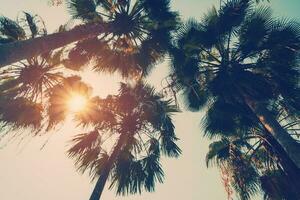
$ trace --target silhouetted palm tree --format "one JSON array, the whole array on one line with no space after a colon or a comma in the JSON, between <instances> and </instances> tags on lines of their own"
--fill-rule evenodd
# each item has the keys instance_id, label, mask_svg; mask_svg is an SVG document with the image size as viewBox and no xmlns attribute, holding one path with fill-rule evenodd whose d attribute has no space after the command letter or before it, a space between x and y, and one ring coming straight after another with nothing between
<instances>
[{"instance_id":1,"label":"silhouetted palm tree","mask_svg":"<svg viewBox=\"0 0 300 200\"><path fill-rule=\"evenodd\" d=\"M40 101L40 102L45 95L45 91L48 90L63 79L62 73L59 71L60 55L60 51L55 52L50 52L28 58L15 64L4 67L0 69L0 91L1 95L16 97L23 97L33 102ZM18 17L17 22L4 17L0 18L0 31L4 40L11 42L33 38L45 35L47 32L45 28L44 23L39 16L24 12Z\"/></svg>"},{"instance_id":2,"label":"silhouetted palm tree","mask_svg":"<svg viewBox=\"0 0 300 200\"><path fill-rule=\"evenodd\" d=\"M298 60L300 45L300 26L293 21L272 19L270 8L262 7L254 10L249 0L230 0L218 11L214 8L208 12L200 22L190 21L181 31L171 52L172 59L173 79L172 87L176 90L182 90L190 108L196 110L200 109L204 105L209 105L208 115L213 115L216 121L212 122L221 132L231 132L231 128L241 121L248 126L257 121L277 140L297 166L300 168L300 145L282 126L275 118L269 107L270 103L277 101L291 115L298 117L300 108L299 101L300 97L299 78L299 64ZM236 111L230 115L223 115L222 109ZM257 120L249 120L249 116L254 116Z\"/></svg>"},{"instance_id":3,"label":"silhouetted palm tree","mask_svg":"<svg viewBox=\"0 0 300 200\"><path fill-rule=\"evenodd\" d=\"M122 84L119 93L103 99L97 97L91 98L85 111L77 113L76 118L79 124L85 127L91 127L92 131L82 134L77 135L72 141L73 145L69 150L69 156L75 158L78 169L83 172L89 171L92 177L98 179L90 200L99 200L106 182L110 179L111 183L110 188L116 187L117 194L131 194L140 193L144 190L152 192L156 182L163 182L164 174L160 162L161 154L171 157L178 157L181 151L175 143L177 139L174 132L174 126L171 119L172 113L177 112L176 107L172 105L170 100L163 100L161 96L155 92L153 88L140 82L133 86Z\"/></svg>"},{"instance_id":4,"label":"silhouetted palm tree","mask_svg":"<svg viewBox=\"0 0 300 200\"><path fill-rule=\"evenodd\" d=\"M170 11L169 2L165 0L147 1L142 0L134 1L127 0L119 1L110 1L106 0L100 1L89 1L88 3L84 0L69 0L69 10L74 19L81 19L84 23L89 23L97 21L108 23L110 26L110 30L100 35L90 39L77 43L76 47L72 49L69 55L69 66L73 68L84 66L86 62L92 62L95 70L112 73L118 71L125 77L132 75L136 76L142 73L148 73L152 66L162 59L169 45L170 37L170 31L175 29L177 25L177 14Z\"/></svg>"},{"instance_id":5,"label":"silhouetted palm tree","mask_svg":"<svg viewBox=\"0 0 300 200\"><path fill-rule=\"evenodd\" d=\"M213 164L217 164L224 176L226 177L224 185L229 192L228 195L232 195L230 192L232 187L236 191L240 199L250 199L260 192L263 192L265 199L299 199L300 194L297 188L299 188L299 169L296 167L295 171L290 171L294 162L287 161L288 157L284 151L279 152L276 142L272 136L266 136L262 127L260 128L252 129L245 133L239 132L234 136L224 136L220 139L210 144L210 147L206 157L207 162L207 166Z\"/></svg>"},{"instance_id":6,"label":"silhouetted palm tree","mask_svg":"<svg viewBox=\"0 0 300 200\"><path fill-rule=\"evenodd\" d=\"M0 69L0 92L1 96L0 117L1 124L5 129L6 133L12 130L30 128L33 130L38 131L42 124L44 105L42 99L48 96L46 94L48 90L63 79L62 73L59 72L60 51L56 52L51 52L36 56L27 59L9 66L4 67ZM3 17L0 20L1 42L13 42L41 36L46 34L44 23L40 17L36 15L32 15L23 11L16 21Z\"/></svg>"},{"instance_id":7,"label":"silhouetted palm tree","mask_svg":"<svg viewBox=\"0 0 300 200\"><path fill-rule=\"evenodd\" d=\"M217 131L212 127L217 125L209 123L215 119L209 117L205 122L210 128L206 129L206 135L210 138L221 138L217 141L212 143L206 158L208 166L216 163L229 182L224 184L226 187L230 186L234 188L242 199L248 199L263 190L267 198L274 199L298 199L300 194L297 188L300 187L299 177L300 171L274 138L272 135L268 134L266 129L260 125L247 128L242 124L236 126L232 133ZM283 127L292 135L299 137L299 122L287 115L284 109L279 107L281 106L274 102L272 110L275 112L279 110L276 114L277 121L285 121ZM229 114L235 111L229 109L220 111L222 116L226 111ZM229 187L226 191L231 191ZM276 175L276 177L271 176Z\"/></svg>"},{"instance_id":8,"label":"silhouetted palm tree","mask_svg":"<svg viewBox=\"0 0 300 200\"><path fill-rule=\"evenodd\" d=\"M209 151L207 155L207 167L211 164L217 164L223 174L223 179L228 195L231 195L231 188L235 189L241 199L249 199L262 190L270 197L273 195L274 199L297 199L300 194L296 191L300 185L299 178L300 170L289 157L284 150L271 134L261 125L255 117L250 115L247 121L241 119L233 107L216 107L214 111L210 110L204 122L206 129L206 136L212 139L217 139L216 142L211 143ZM292 135L299 137L299 120L295 119L291 116L275 101L270 108L277 120L282 122L284 128ZM228 124L231 128L226 131L220 127L224 126L217 123L219 117L217 114L224 117L235 116L236 124ZM288 181L291 186L289 188L278 185ZM271 174L282 175L276 177L276 181L273 183ZM285 196L284 198L274 197L280 194ZM248 123L253 119L254 123ZM275 188L265 188L265 186Z\"/></svg>"},{"instance_id":9,"label":"silhouetted palm tree","mask_svg":"<svg viewBox=\"0 0 300 200\"><path fill-rule=\"evenodd\" d=\"M170 32L168 32L176 26L177 14L170 11L169 0L140 0L136 1L122 0L111 1L107 0L100 1L90 0L69 0L68 2L71 13L73 17L84 20L84 24L76 27L69 31L65 31L33 39L20 42L7 43L0 45L0 66L8 65L14 62L64 46L73 42L80 41L87 39L92 43L96 50L101 50L110 51L112 47L114 50L118 49L135 55L130 55L139 58L139 66L143 69L144 65L150 66L147 62L153 63L153 58L158 59L156 53L160 53L164 48L159 49L158 47L163 47L167 43ZM123 59L120 53L113 52L118 55L119 59ZM109 48L106 47L109 40L110 42ZM141 57L144 54L149 57ZM102 40L97 40L96 38L102 38ZM144 58L146 63L142 62ZM107 58L105 62L109 62ZM117 64L116 60L113 64ZM126 60L126 63L131 62Z\"/></svg>"}]
</instances>

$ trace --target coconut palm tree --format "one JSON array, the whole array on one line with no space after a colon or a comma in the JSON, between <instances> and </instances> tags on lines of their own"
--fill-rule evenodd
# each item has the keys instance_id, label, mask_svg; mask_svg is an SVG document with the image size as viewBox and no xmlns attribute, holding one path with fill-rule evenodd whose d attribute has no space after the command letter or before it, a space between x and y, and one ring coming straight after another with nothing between
<instances>
[{"instance_id":1,"label":"coconut palm tree","mask_svg":"<svg viewBox=\"0 0 300 200\"><path fill-rule=\"evenodd\" d=\"M160 52L159 48L155 51L152 49L160 46L164 47L170 34L169 32L176 24L177 18L177 14L170 11L169 0L157 0L153 1L147 0L140 0L136 1L122 0L111 1L107 0L100 1L90 0L69 0L68 3L71 13L74 18L81 19L84 23L75 27L71 30L52 34L37 38L23 41L8 43L2 43L0 47L0 66L4 66L29 57L62 47L73 42L89 39L95 39L96 43L97 50L111 50L111 48L121 50L118 54L121 60L120 52L136 53L133 56L140 58L139 65L141 67L149 63L142 63L143 59L149 62L153 62L150 58L161 58L155 54ZM141 54L145 54L150 57L147 59L140 56ZM109 40L109 48L106 47ZM96 40L97 38L102 38L102 40ZM101 41L105 42L104 47L102 42ZM159 44L161 41L163 45Z\"/></svg>"},{"instance_id":2,"label":"coconut palm tree","mask_svg":"<svg viewBox=\"0 0 300 200\"><path fill-rule=\"evenodd\" d=\"M106 182L111 181L110 188L116 187L116 193L122 195L140 193L144 190L152 192L156 182L163 182L164 174L160 162L161 154L171 157L178 157L181 151L175 143L177 139L174 132L174 126L171 119L172 113L177 112L176 107L171 104L171 101L162 99L162 96L156 93L153 88L139 81L134 87L123 83L118 94L109 96L104 99L98 97L90 98L87 108L82 112L76 113L76 119L81 126L93 128L89 132L75 136L72 142L72 146L68 152L70 157L74 158L78 169L82 172L88 171L93 178L97 178L97 182L90 199L93 200L99 200Z\"/></svg>"},{"instance_id":3,"label":"coconut palm tree","mask_svg":"<svg viewBox=\"0 0 300 200\"><path fill-rule=\"evenodd\" d=\"M216 116L219 120L214 122L223 131L230 132L230 128L240 120L253 124L253 120L248 120L249 116L254 115L259 122L278 142L288 154L295 164L300 168L300 145L283 127L275 118L269 109L270 102L280 101L280 105L292 115L299 117L299 69L300 27L296 22L288 20L277 20L272 17L270 9L265 7L254 9L249 0L230 0L218 11L214 8L207 13L200 22L189 21L179 34L171 51L173 73L171 87L178 91L183 91L188 106L194 110L198 110L205 105L216 108L232 109L236 112L228 116L217 113L207 113Z\"/></svg>"}]
</instances>

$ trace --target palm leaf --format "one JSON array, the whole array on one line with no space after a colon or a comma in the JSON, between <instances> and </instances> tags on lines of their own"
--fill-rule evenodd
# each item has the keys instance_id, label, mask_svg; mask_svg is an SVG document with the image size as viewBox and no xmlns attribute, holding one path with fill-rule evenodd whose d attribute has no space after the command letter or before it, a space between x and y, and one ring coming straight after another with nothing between
<instances>
[{"instance_id":1,"label":"palm leaf","mask_svg":"<svg viewBox=\"0 0 300 200\"><path fill-rule=\"evenodd\" d=\"M96 2L93 0L69 0L68 3L68 7L69 11L73 18L77 19L81 19L85 21L90 22L96 19L101 19L99 15L97 14L96 9Z\"/></svg>"},{"instance_id":2,"label":"palm leaf","mask_svg":"<svg viewBox=\"0 0 300 200\"><path fill-rule=\"evenodd\" d=\"M1 35L2 35L6 38L14 41L19 40L25 39L26 38L26 34L22 27L20 27L17 23L10 19L5 17L0 17L0 31Z\"/></svg>"}]
</instances>

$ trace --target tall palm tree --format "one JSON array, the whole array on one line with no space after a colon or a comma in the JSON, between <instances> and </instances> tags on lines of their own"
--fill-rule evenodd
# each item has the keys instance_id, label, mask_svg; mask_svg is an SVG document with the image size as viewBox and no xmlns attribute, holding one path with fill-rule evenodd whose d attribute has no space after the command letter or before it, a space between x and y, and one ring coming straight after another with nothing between
<instances>
[{"instance_id":1,"label":"tall palm tree","mask_svg":"<svg viewBox=\"0 0 300 200\"><path fill-rule=\"evenodd\" d=\"M173 75L173 82L171 86L177 90L182 90L190 108L196 110L200 109L204 105L227 109L233 109L237 112L230 116L220 115L217 122L220 128L229 132L231 127L239 120L248 121L247 116L254 115L263 126L278 142L285 150L296 165L300 168L300 145L280 124L269 109L269 104L273 101L280 101L280 105L286 109L290 114L299 117L299 90L299 69L300 27L296 22L288 20L277 20L272 17L270 9L265 7L254 9L249 0L230 0L218 11L214 8L208 12L200 22L190 21L183 29L179 35L171 51ZM237 115L243 116L237 119Z\"/></svg>"},{"instance_id":2,"label":"tall palm tree","mask_svg":"<svg viewBox=\"0 0 300 200\"><path fill-rule=\"evenodd\" d=\"M57 33L23 41L8 43L5 37L0 46L0 67L10 64L14 62L64 46L73 42L85 40L85 39L100 38L104 36L104 39L111 41L111 47L124 50L128 52L135 50L146 53L155 57L153 49L153 45L159 46L159 41L164 44L164 40L170 35L169 31L173 28L177 20L177 14L170 11L169 0L154 0L156 1L144 0L132 1L126 0L124 1L120 0L113 1L105 0L101 1L89 0L69 0L68 2L71 13L73 17L81 19L85 22L81 25L77 26L71 30ZM102 47L103 43L98 41L97 46L98 50L104 48L106 44ZM149 39L153 36L153 40Z\"/></svg>"},{"instance_id":3,"label":"tall palm tree","mask_svg":"<svg viewBox=\"0 0 300 200\"><path fill-rule=\"evenodd\" d=\"M236 137L224 137L217 141L211 143L209 151L207 155L207 162L208 166L215 162L219 168L220 168L223 174L227 176L227 182L223 184L229 192L231 187L236 191L240 199L250 199L260 192L264 192L265 199L298 199L300 195L297 188L299 188L299 170L295 173L292 174L285 170L286 162L280 158L280 156L274 148L272 140L269 138L264 138L263 136L247 135L248 136Z\"/></svg>"},{"instance_id":4,"label":"tall palm tree","mask_svg":"<svg viewBox=\"0 0 300 200\"><path fill-rule=\"evenodd\" d=\"M273 199L298 199L300 194L296 191L300 185L299 178L300 170L288 156L271 134L268 134L266 129L260 123L253 123L252 127L244 121L238 121L236 125L232 125L231 132L222 132L218 124L214 123L216 115L208 115L204 122L206 127L206 136L212 139L217 139L217 141L211 143L207 157L207 165L216 164L220 168L223 175L224 185L229 195L232 195L232 187L242 199L249 199L253 196L261 191L265 193L266 197ZM273 109L276 114L277 121L284 121L284 128L292 135L299 135L299 120L295 120L289 117L282 107L279 113L275 111L280 107L277 103L273 103ZM235 113L234 109L222 107L215 112L229 116ZM283 183L289 183L290 186L284 185L280 185ZM253 115L252 120L257 120Z\"/></svg>"},{"instance_id":5,"label":"tall palm tree","mask_svg":"<svg viewBox=\"0 0 300 200\"><path fill-rule=\"evenodd\" d=\"M34 130L39 130L42 124L44 106L43 103L43 98L46 98L47 91L62 80L63 76L59 71L60 50L56 52L50 52L35 56L9 66L6 66L0 69L0 92L1 96L0 117L1 124L4 126L7 131L19 129L30 128ZM38 37L47 33L43 21L39 16L30 14L26 12L22 12L16 21L14 21L8 18L2 17L0 21L0 31L2 34L2 41L11 42Z\"/></svg>"},{"instance_id":6,"label":"tall palm tree","mask_svg":"<svg viewBox=\"0 0 300 200\"><path fill-rule=\"evenodd\" d=\"M133 86L122 84L119 93L103 99L96 97L90 99L86 110L82 112L77 113L76 119L80 125L92 128L92 132L76 135L72 141L73 145L68 152L70 157L75 158L78 169L83 172L89 171L93 178L98 178L97 183L89 200L99 200L107 180L111 180L110 188L116 187L117 194L129 194L140 193L144 190L152 192L156 182L163 182L164 174L160 162L161 154L171 157L178 157L181 151L175 143L177 139L174 132L174 126L171 119L172 113L177 112L176 107L171 104L171 101L162 99L162 96L156 93L153 88L140 82Z\"/></svg>"}]
</instances>

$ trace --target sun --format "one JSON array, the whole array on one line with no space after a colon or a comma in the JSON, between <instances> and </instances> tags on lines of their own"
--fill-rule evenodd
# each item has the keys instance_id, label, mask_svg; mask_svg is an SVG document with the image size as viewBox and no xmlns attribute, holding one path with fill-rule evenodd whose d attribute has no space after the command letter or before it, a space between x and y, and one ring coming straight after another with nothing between
<instances>
[{"instance_id":1,"label":"sun","mask_svg":"<svg viewBox=\"0 0 300 200\"><path fill-rule=\"evenodd\" d=\"M83 111L86 107L87 102L87 98L85 96L78 94L73 94L69 100L68 105L70 113L71 112L79 112Z\"/></svg>"}]
</instances>

